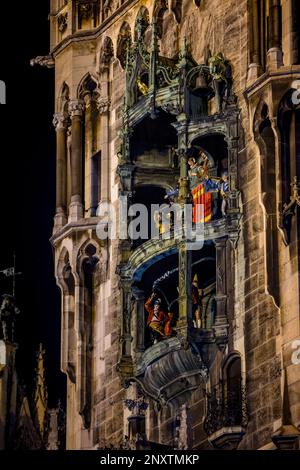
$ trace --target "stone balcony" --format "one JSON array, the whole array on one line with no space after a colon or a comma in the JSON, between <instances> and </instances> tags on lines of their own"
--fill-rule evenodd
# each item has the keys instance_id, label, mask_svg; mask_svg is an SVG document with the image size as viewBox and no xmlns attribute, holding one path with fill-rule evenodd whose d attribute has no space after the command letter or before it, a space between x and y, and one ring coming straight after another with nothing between
<instances>
[{"instance_id":1,"label":"stone balcony","mask_svg":"<svg viewBox=\"0 0 300 470\"><path fill-rule=\"evenodd\" d=\"M168 404L179 406L187 402L191 395L201 384L205 382L207 372L200 355L194 348L194 350L186 343L175 337L161 341L146 350L138 360L135 369L135 375L128 381L136 381L141 387L147 396L152 398L162 406Z\"/></svg>"}]
</instances>

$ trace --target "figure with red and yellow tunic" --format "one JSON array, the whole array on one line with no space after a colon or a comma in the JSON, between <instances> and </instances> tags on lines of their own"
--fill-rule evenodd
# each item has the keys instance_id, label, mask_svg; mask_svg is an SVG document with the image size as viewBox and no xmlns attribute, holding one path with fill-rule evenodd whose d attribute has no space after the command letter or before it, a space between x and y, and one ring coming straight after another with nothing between
<instances>
[{"instance_id":1,"label":"figure with red and yellow tunic","mask_svg":"<svg viewBox=\"0 0 300 470\"><path fill-rule=\"evenodd\" d=\"M196 158L192 157L188 159L188 164L190 167L188 174L190 182L190 187L193 200L193 222L196 223L202 222L206 223L211 221L212 215L212 197L211 192L206 191L206 183L208 180L208 157L202 152L200 152L200 157L198 163ZM199 211L201 208L201 204L203 208L203 211Z\"/></svg>"},{"instance_id":2,"label":"figure with red and yellow tunic","mask_svg":"<svg viewBox=\"0 0 300 470\"><path fill-rule=\"evenodd\" d=\"M161 299L158 298L154 292L148 299L145 304L145 308L148 313L147 325L152 331L156 333L156 339L161 338L159 339L166 338L172 335L171 323L173 315L170 313L166 313L161 307Z\"/></svg>"}]
</instances>

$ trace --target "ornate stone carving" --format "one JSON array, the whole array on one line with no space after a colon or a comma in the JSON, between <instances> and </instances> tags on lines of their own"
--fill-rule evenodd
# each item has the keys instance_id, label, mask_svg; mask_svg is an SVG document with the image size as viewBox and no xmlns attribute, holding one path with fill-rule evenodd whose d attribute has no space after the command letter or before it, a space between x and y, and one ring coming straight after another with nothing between
<instances>
[{"instance_id":1,"label":"ornate stone carving","mask_svg":"<svg viewBox=\"0 0 300 470\"><path fill-rule=\"evenodd\" d=\"M118 58L123 69L125 68L127 58L128 54L132 41L131 29L128 23L124 22L121 28L118 36L117 47L117 54L116 52L117 58Z\"/></svg>"},{"instance_id":2,"label":"ornate stone carving","mask_svg":"<svg viewBox=\"0 0 300 470\"><path fill-rule=\"evenodd\" d=\"M113 44L111 38L109 37L105 37L104 40L103 44L101 48L100 57L100 69L103 68L108 67L112 58L113 58L114 54Z\"/></svg>"},{"instance_id":3,"label":"ornate stone carving","mask_svg":"<svg viewBox=\"0 0 300 470\"><path fill-rule=\"evenodd\" d=\"M49 68L53 68L55 66L55 62L53 57L52 54L48 54L50 55L42 56L38 56L30 61L30 65L33 66L38 65Z\"/></svg>"},{"instance_id":4,"label":"ornate stone carving","mask_svg":"<svg viewBox=\"0 0 300 470\"><path fill-rule=\"evenodd\" d=\"M64 113L55 113L53 119L53 124L56 130L56 131L63 130L67 129L69 124L68 116Z\"/></svg>"},{"instance_id":5,"label":"ornate stone carving","mask_svg":"<svg viewBox=\"0 0 300 470\"><path fill-rule=\"evenodd\" d=\"M66 12L61 14L60 14L57 19L58 29L61 33L64 33L66 31L68 24L68 12Z\"/></svg>"},{"instance_id":6,"label":"ornate stone carving","mask_svg":"<svg viewBox=\"0 0 300 470\"><path fill-rule=\"evenodd\" d=\"M165 13L168 9L168 1L166 0L156 0L154 8L153 18L157 25L158 33L159 37L163 36L162 35L163 19Z\"/></svg>"},{"instance_id":7,"label":"ornate stone carving","mask_svg":"<svg viewBox=\"0 0 300 470\"><path fill-rule=\"evenodd\" d=\"M85 109L85 105L83 100L79 100L77 99L75 100L70 100L69 105L69 112L71 116L71 117L78 116L82 116L83 113Z\"/></svg>"},{"instance_id":8,"label":"ornate stone carving","mask_svg":"<svg viewBox=\"0 0 300 470\"><path fill-rule=\"evenodd\" d=\"M91 19L93 17L95 4L96 4L97 0L79 0L78 9L78 13L79 21Z\"/></svg>"},{"instance_id":9,"label":"ornate stone carving","mask_svg":"<svg viewBox=\"0 0 300 470\"><path fill-rule=\"evenodd\" d=\"M107 98L99 97L96 103L97 104L97 108L99 112L99 114L102 114L108 112L110 108L111 100Z\"/></svg>"}]
</instances>

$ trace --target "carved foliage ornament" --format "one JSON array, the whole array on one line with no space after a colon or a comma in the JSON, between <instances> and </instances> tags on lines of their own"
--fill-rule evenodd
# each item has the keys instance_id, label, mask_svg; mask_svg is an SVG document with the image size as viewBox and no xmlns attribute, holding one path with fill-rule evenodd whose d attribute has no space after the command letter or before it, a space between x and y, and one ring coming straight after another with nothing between
<instances>
[{"instance_id":1,"label":"carved foliage ornament","mask_svg":"<svg viewBox=\"0 0 300 470\"><path fill-rule=\"evenodd\" d=\"M111 102L110 100L102 97L100 97L97 101L97 108L100 114L102 114L109 111L110 106Z\"/></svg>"},{"instance_id":2,"label":"carved foliage ornament","mask_svg":"<svg viewBox=\"0 0 300 470\"><path fill-rule=\"evenodd\" d=\"M72 118L74 115L81 116L84 111L85 107L83 100L71 100L69 103L69 112Z\"/></svg>"}]
</instances>

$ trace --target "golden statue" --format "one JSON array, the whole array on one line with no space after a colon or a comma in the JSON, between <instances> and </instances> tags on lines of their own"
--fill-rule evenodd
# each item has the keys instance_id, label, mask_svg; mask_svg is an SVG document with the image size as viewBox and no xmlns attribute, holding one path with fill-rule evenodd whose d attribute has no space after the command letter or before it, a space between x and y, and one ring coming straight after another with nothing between
<instances>
[{"instance_id":1,"label":"golden statue","mask_svg":"<svg viewBox=\"0 0 300 470\"><path fill-rule=\"evenodd\" d=\"M144 95L146 95L147 94L149 89L147 85L141 81L142 80L138 77L136 81L139 91Z\"/></svg>"}]
</instances>

